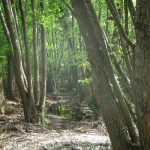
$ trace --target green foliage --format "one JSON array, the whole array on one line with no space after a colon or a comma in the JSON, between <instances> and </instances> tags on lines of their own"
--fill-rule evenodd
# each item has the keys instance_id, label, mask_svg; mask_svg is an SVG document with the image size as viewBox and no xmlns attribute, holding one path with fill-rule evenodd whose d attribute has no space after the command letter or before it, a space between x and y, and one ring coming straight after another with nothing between
<instances>
[{"instance_id":1,"label":"green foliage","mask_svg":"<svg viewBox=\"0 0 150 150\"><path fill-rule=\"evenodd\" d=\"M10 52L11 48L10 49L10 45L9 45L4 32L2 25L0 25L0 44L1 42L0 47L0 65L1 63L0 68L0 74L2 74L3 76L7 73L6 72L7 66L6 68L7 64L7 56Z\"/></svg>"},{"instance_id":2,"label":"green foliage","mask_svg":"<svg viewBox=\"0 0 150 150\"><path fill-rule=\"evenodd\" d=\"M78 82L82 85L88 85L92 83L93 79L90 77L91 78L86 78L82 80L78 80Z\"/></svg>"},{"instance_id":3,"label":"green foliage","mask_svg":"<svg viewBox=\"0 0 150 150\"><path fill-rule=\"evenodd\" d=\"M87 61L86 61L82 63L78 66L84 69L88 69L91 70L91 66L89 62Z\"/></svg>"}]
</instances>

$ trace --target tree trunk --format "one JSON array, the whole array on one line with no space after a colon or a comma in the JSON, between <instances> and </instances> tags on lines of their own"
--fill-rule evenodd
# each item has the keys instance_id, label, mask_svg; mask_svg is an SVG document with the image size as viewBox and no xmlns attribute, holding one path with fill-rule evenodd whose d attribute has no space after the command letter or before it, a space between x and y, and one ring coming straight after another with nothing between
<instances>
[{"instance_id":1,"label":"tree trunk","mask_svg":"<svg viewBox=\"0 0 150 150\"><path fill-rule=\"evenodd\" d=\"M18 33L16 28L13 12L11 6L10 8L10 4L8 0L2 0L4 8L5 13L6 21L10 36L12 45L14 50L14 66L15 78L17 79L16 82L18 86L19 92L23 102L25 119L29 118L27 116L27 106L25 105L27 98L27 86L25 74L23 69L21 53L19 38L17 33Z\"/></svg>"},{"instance_id":2,"label":"tree trunk","mask_svg":"<svg viewBox=\"0 0 150 150\"><path fill-rule=\"evenodd\" d=\"M108 76L110 80L109 82L110 82L113 88L114 93L118 101L119 108L118 106L118 108L121 112L122 118L125 122L125 126L127 127L129 133L130 139L131 137L132 144L138 146L138 141L137 134L135 130L132 118L129 110L125 101L127 101L126 97L123 94L121 89L120 89L114 76L114 74L109 57L107 51L108 50L110 50L108 43L107 37L103 34L102 29L100 28L96 14L94 11L94 10L88 1L87 0L87 5L90 12L91 13L89 13L93 20L93 25L95 26L95 30L98 36L100 42L102 39L103 37L104 42L103 42L105 46L106 53L104 53L104 56L103 56L105 60L106 68L108 75ZM100 36L98 35L102 35L102 38Z\"/></svg>"},{"instance_id":3,"label":"tree trunk","mask_svg":"<svg viewBox=\"0 0 150 150\"><path fill-rule=\"evenodd\" d=\"M118 29L120 35L129 46L133 49L135 48L135 46L130 40L127 36L119 20L119 14L117 12L114 2L114 0L105 0L107 5L108 6L110 11L113 16L115 23Z\"/></svg>"},{"instance_id":4,"label":"tree trunk","mask_svg":"<svg viewBox=\"0 0 150 150\"><path fill-rule=\"evenodd\" d=\"M128 0L127 4L128 2L128 8L131 16L132 22L135 28L135 14L136 16L135 9L133 3L133 1L132 0Z\"/></svg>"},{"instance_id":5,"label":"tree trunk","mask_svg":"<svg viewBox=\"0 0 150 150\"><path fill-rule=\"evenodd\" d=\"M93 23L94 21L91 16L92 16L90 11L87 5L91 5L91 2L88 0L81 1L77 0L72 0L72 6L82 34L84 41L85 41L88 52L89 58L91 64L92 70L94 73L96 81L95 80L96 86L96 97L106 125L112 144L113 148L116 150L125 150L130 149L129 145L129 141L128 137L125 132L123 123L119 114L119 111L117 105L116 98L113 92L112 88L110 84L110 81L106 67L107 67L106 61L109 59L104 57L108 57L107 51L107 47L103 32L100 27L99 30L101 31L101 35L98 35L99 33L95 27Z\"/></svg>"},{"instance_id":6,"label":"tree trunk","mask_svg":"<svg viewBox=\"0 0 150 150\"><path fill-rule=\"evenodd\" d=\"M39 86L40 88L39 84L40 86L39 81L39 65L38 52L38 48L37 43L38 45L37 40L37 25L35 19L36 19L35 12L36 11L35 7L36 5L35 0L31 0L32 9L33 15L33 43L34 59L34 96L36 105L40 104L39 103L40 97L40 90Z\"/></svg>"},{"instance_id":7,"label":"tree trunk","mask_svg":"<svg viewBox=\"0 0 150 150\"><path fill-rule=\"evenodd\" d=\"M47 89L47 94L52 94L50 93L54 92L52 80L52 76L50 72L51 72L50 66L48 70L47 81L47 86L46 91Z\"/></svg>"},{"instance_id":8,"label":"tree trunk","mask_svg":"<svg viewBox=\"0 0 150 150\"><path fill-rule=\"evenodd\" d=\"M19 0L19 5L21 16L22 25L23 33L24 45L25 49L26 61L26 75L28 86L27 85L28 94L28 98L26 104L28 109L27 111L28 121L30 121L30 119L37 114L35 114L35 106L33 93L32 78L31 61L30 52L28 44L27 29L26 18L25 9L23 7L22 0ZM30 116L32 115L32 117Z\"/></svg>"},{"instance_id":9,"label":"tree trunk","mask_svg":"<svg viewBox=\"0 0 150 150\"><path fill-rule=\"evenodd\" d=\"M6 35L7 41L9 42L11 49L10 55L9 53L8 56L8 69L7 82L8 80L7 87L7 98L10 99L15 99L14 92L14 82L15 84L14 79L15 79L14 75L13 60L14 55L13 57L13 50L12 52L13 47L11 41L10 33L9 32L4 16L1 10L0 12L0 19L4 30Z\"/></svg>"},{"instance_id":10,"label":"tree trunk","mask_svg":"<svg viewBox=\"0 0 150 150\"><path fill-rule=\"evenodd\" d=\"M76 65L75 64L75 62L76 63L74 57L73 59L71 55L74 53L75 53L75 45L74 30L74 16L72 16L72 23L71 21L72 26L71 28L72 32L72 36L70 38L69 34L68 29L69 28L67 22L67 18L64 18L62 21L62 26L66 35L66 36L68 43L68 44L70 48L70 58L72 58L70 63L74 64L75 65L73 66L71 66L70 71L71 69L70 77L71 75L70 79L71 79L70 81L74 89L75 87L76 91L76 92L80 92L79 88L78 79L79 79L78 74L78 70Z\"/></svg>"},{"instance_id":11,"label":"tree trunk","mask_svg":"<svg viewBox=\"0 0 150 150\"><path fill-rule=\"evenodd\" d=\"M4 106L4 99L5 101L3 90L2 77L0 75L0 114L4 114L4 108L3 110Z\"/></svg>"},{"instance_id":12,"label":"tree trunk","mask_svg":"<svg viewBox=\"0 0 150 150\"><path fill-rule=\"evenodd\" d=\"M134 83L135 95L136 105L138 113L138 118L140 134L142 149L147 150L149 150L150 146L150 98L150 50L150 24L150 1L144 0L137 0L137 4L136 9L137 7L136 18L136 41L137 43L135 51L135 74Z\"/></svg>"},{"instance_id":13,"label":"tree trunk","mask_svg":"<svg viewBox=\"0 0 150 150\"><path fill-rule=\"evenodd\" d=\"M7 82L8 80L7 87L7 98L13 100L15 99L14 92L14 87L15 89L14 85L15 87L14 83L15 85L15 80L13 66L13 61L12 54L9 54L8 57L8 77L6 78L8 78Z\"/></svg>"},{"instance_id":14,"label":"tree trunk","mask_svg":"<svg viewBox=\"0 0 150 150\"><path fill-rule=\"evenodd\" d=\"M47 55L46 48L46 40L45 29L43 25L41 25L41 41L42 57L42 71L41 86L41 95L39 105L39 111L41 114L41 120L43 123L44 115L44 111L46 96L46 80L47 76L46 78L47 68L46 59ZM44 0L41 0L40 3L42 15L44 15Z\"/></svg>"},{"instance_id":15,"label":"tree trunk","mask_svg":"<svg viewBox=\"0 0 150 150\"><path fill-rule=\"evenodd\" d=\"M27 81L25 73L23 66L22 57L22 51L20 43L21 43L20 40L17 29L17 24L15 18L14 20L14 15L10 2L11 1L5 0L2 1L3 5L6 19L7 28L8 28L11 41L12 47L13 45L14 55L14 60L13 64L15 76L16 81L20 95L22 99L24 114L25 119L28 123L29 122L35 119L30 112L31 108L30 105L32 102L32 106L34 106L33 103L33 101L28 101L31 100L31 94L29 90L30 89L30 85L28 85L29 81L29 77ZM35 112L35 108L36 107L32 107L32 111Z\"/></svg>"}]
</instances>

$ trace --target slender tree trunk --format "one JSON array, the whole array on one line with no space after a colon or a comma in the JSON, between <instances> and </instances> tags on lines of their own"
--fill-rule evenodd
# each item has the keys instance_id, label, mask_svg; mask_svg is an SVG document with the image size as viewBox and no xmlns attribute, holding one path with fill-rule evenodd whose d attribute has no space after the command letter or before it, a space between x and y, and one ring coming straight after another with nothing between
<instances>
[{"instance_id":1,"label":"slender tree trunk","mask_svg":"<svg viewBox=\"0 0 150 150\"><path fill-rule=\"evenodd\" d=\"M0 114L4 114L4 111L3 106L4 108L3 104L4 106L4 99L5 101L3 90L2 77L0 75Z\"/></svg>"},{"instance_id":2,"label":"slender tree trunk","mask_svg":"<svg viewBox=\"0 0 150 150\"><path fill-rule=\"evenodd\" d=\"M52 80L52 76L50 72L51 72L51 68L50 70L51 67L47 67L50 68L48 70L47 83L47 89L46 87L47 91L47 94L49 94L53 92L54 92Z\"/></svg>"},{"instance_id":3,"label":"slender tree trunk","mask_svg":"<svg viewBox=\"0 0 150 150\"><path fill-rule=\"evenodd\" d=\"M113 16L115 23L118 29L120 35L124 40L127 44L128 42L128 44L133 50L135 47L135 46L128 37L125 32L119 20L119 15L115 6L114 1L115 0L105 0L108 7L110 11Z\"/></svg>"},{"instance_id":4,"label":"slender tree trunk","mask_svg":"<svg viewBox=\"0 0 150 150\"><path fill-rule=\"evenodd\" d=\"M74 53L75 53L75 45L74 30L74 16L72 16L72 20L71 25L72 23L72 28L71 28L73 33L71 37L68 36L68 27L69 29L66 19L68 18L64 18L62 21L62 26L66 35L66 39L67 38L70 49L70 58L72 58L70 63L74 64L75 65L69 69L71 69L70 78L71 79L70 81L74 88L76 88L76 92L80 92L79 88L78 79L79 79L78 76L78 70L76 65L75 64L76 63L74 59L71 55Z\"/></svg>"},{"instance_id":5,"label":"slender tree trunk","mask_svg":"<svg viewBox=\"0 0 150 150\"><path fill-rule=\"evenodd\" d=\"M46 76L47 71L46 56L47 58L46 45L46 40L45 29L43 25L41 25L41 41L42 57L42 71L41 86L41 96L39 104L39 110L41 114L42 120L41 120L43 123L44 115L44 111L46 96L46 82L47 74ZM40 3L42 14L43 16L44 14L44 8L45 10L44 5L44 0L41 0Z\"/></svg>"},{"instance_id":6,"label":"slender tree trunk","mask_svg":"<svg viewBox=\"0 0 150 150\"><path fill-rule=\"evenodd\" d=\"M3 4L6 20L7 27L9 32L11 42L14 52L14 60L13 64L15 76L16 82L18 87L19 93L22 99L24 114L25 119L27 122L36 121L35 114L36 114L35 111L36 113L32 92L32 90L31 75L29 71L29 64L27 64L28 71L30 76L27 76L27 78L23 67L22 56L22 49L20 39L18 33L18 27L16 21L14 17L14 12L10 3L11 2L7 0L3 0L2 2ZM27 36L26 38L24 33L24 41L26 44L27 40ZM23 26L23 30L26 34L26 31ZM26 51L26 54L28 54L28 51ZM24 49L28 50L27 47ZM32 109L32 115L31 112L31 107ZM31 62L27 62L25 63L29 63ZM24 21L23 25L25 23Z\"/></svg>"},{"instance_id":7,"label":"slender tree trunk","mask_svg":"<svg viewBox=\"0 0 150 150\"><path fill-rule=\"evenodd\" d=\"M128 8L131 16L132 22L135 28L135 19L136 13L134 12L136 12L133 4L133 0L128 0L127 4L128 2Z\"/></svg>"},{"instance_id":8,"label":"slender tree trunk","mask_svg":"<svg viewBox=\"0 0 150 150\"><path fill-rule=\"evenodd\" d=\"M15 8L16 4L15 0L11 0L9 1L10 5L10 6L12 10L14 22L14 25L16 29L17 34L16 32L17 36L18 34L18 39L21 51L22 58L22 62L25 75L26 73L27 75L26 68L26 56L24 47L23 42L23 38L21 33L19 29L19 20L17 15L16 6Z\"/></svg>"},{"instance_id":9,"label":"slender tree trunk","mask_svg":"<svg viewBox=\"0 0 150 150\"><path fill-rule=\"evenodd\" d=\"M26 58L26 74L28 85L27 89L28 91L28 97L26 105L27 105L28 111L28 121L30 121L31 117L32 116L30 115L35 116L35 105L34 100L33 89L32 82L31 63L30 52L28 44L27 29L26 20L25 9L23 7L22 0L19 0L19 4L21 15L22 24L23 34L24 43Z\"/></svg>"},{"instance_id":10,"label":"slender tree trunk","mask_svg":"<svg viewBox=\"0 0 150 150\"><path fill-rule=\"evenodd\" d=\"M6 35L6 37L10 45L11 49L10 55L9 53L8 56L8 76L7 91L7 98L10 99L15 99L14 92L14 79L15 79L14 75L13 62L12 63L13 59L13 50L12 52L13 47L11 41L11 39L8 28L7 29L7 25L3 14L1 10L0 11L0 19L4 30Z\"/></svg>"},{"instance_id":11,"label":"slender tree trunk","mask_svg":"<svg viewBox=\"0 0 150 150\"><path fill-rule=\"evenodd\" d=\"M33 15L33 43L34 59L34 96L36 105L40 104L39 103L40 97L40 90L39 86L40 88L39 79L39 65L38 52L37 33L37 26L36 22L35 9L36 11L35 7L36 5L35 0L31 0L32 9Z\"/></svg>"},{"instance_id":12,"label":"slender tree trunk","mask_svg":"<svg viewBox=\"0 0 150 150\"><path fill-rule=\"evenodd\" d=\"M15 99L14 92L15 85L13 84L15 84L15 80L13 66L13 61L12 54L9 54L8 57L8 75L7 79L8 77L7 82L8 80L7 87L8 87L7 90L7 98L13 100Z\"/></svg>"},{"instance_id":13,"label":"slender tree trunk","mask_svg":"<svg viewBox=\"0 0 150 150\"><path fill-rule=\"evenodd\" d=\"M12 9L8 0L2 0L4 8L5 15L6 19L7 27L9 31L10 36L12 45L14 50L14 66L15 78L17 79L16 82L18 86L19 92L23 102L24 114L26 120L28 118L27 113L27 108L26 104L27 98L27 84L25 74L23 69L22 60L19 38L17 32L16 26L14 22L14 15Z\"/></svg>"},{"instance_id":14,"label":"slender tree trunk","mask_svg":"<svg viewBox=\"0 0 150 150\"><path fill-rule=\"evenodd\" d=\"M9 42L11 49L12 47L11 51L13 48L13 46L12 46L10 34L8 29L6 21L4 17L4 15L1 9L0 10L0 19L4 30L6 35L7 41ZM12 53L12 58L13 56L13 51Z\"/></svg>"}]
</instances>

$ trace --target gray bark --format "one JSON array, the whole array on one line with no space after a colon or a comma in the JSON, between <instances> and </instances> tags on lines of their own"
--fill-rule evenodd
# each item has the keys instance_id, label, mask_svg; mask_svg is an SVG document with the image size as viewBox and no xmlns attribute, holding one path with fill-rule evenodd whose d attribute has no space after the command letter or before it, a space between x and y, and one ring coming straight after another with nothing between
<instances>
[{"instance_id":1,"label":"gray bark","mask_svg":"<svg viewBox=\"0 0 150 150\"><path fill-rule=\"evenodd\" d=\"M10 54L8 56L8 69L7 82L8 82L7 85L7 98L13 100L15 99L14 91L15 89L15 79L14 75L13 62L13 56L14 55Z\"/></svg>"},{"instance_id":2,"label":"gray bark","mask_svg":"<svg viewBox=\"0 0 150 150\"><path fill-rule=\"evenodd\" d=\"M136 9L137 7L136 14L136 41L137 43L135 51L135 71L134 86L135 94L134 92L136 106L138 114L138 119L141 143L142 147L142 149L147 150L150 148L150 101L149 97L150 91L150 44L150 33L149 35L150 27L150 1L142 0L137 0L137 4Z\"/></svg>"},{"instance_id":3,"label":"gray bark","mask_svg":"<svg viewBox=\"0 0 150 150\"><path fill-rule=\"evenodd\" d=\"M19 6L21 15L22 27L23 33L23 37L25 52L26 58L25 56L26 60L25 58L26 62L26 76L28 85L27 88L28 94L28 98L26 104L28 107L27 113L28 113L27 115L29 119L30 122L31 115L34 116L35 114L35 104L33 92L32 79L32 74L31 63L30 52L28 44L27 29L26 20L25 9L23 7L22 0L19 0Z\"/></svg>"},{"instance_id":4,"label":"gray bark","mask_svg":"<svg viewBox=\"0 0 150 150\"><path fill-rule=\"evenodd\" d=\"M39 66L38 51L38 46L37 39L38 41L37 36L37 26L36 21L35 10L36 12L35 6L36 8L35 0L31 0L32 9L33 15L33 43L34 59L34 96L36 105L40 104L39 103L40 97L40 90L39 86L40 88L39 84L40 86L39 81Z\"/></svg>"},{"instance_id":5,"label":"gray bark","mask_svg":"<svg viewBox=\"0 0 150 150\"><path fill-rule=\"evenodd\" d=\"M45 29L43 25L41 25L41 42L42 58L42 70L41 85L41 95L39 105L39 111L41 114L41 118L42 116L41 120L43 123L44 115L44 111L46 96L46 82L47 74L46 76L47 70L47 65L46 61L47 55L46 44L46 40ZM40 3L42 15L44 15L44 0L41 0Z\"/></svg>"},{"instance_id":6,"label":"gray bark","mask_svg":"<svg viewBox=\"0 0 150 150\"><path fill-rule=\"evenodd\" d=\"M82 34L84 41L85 41L88 52L90 62L92 67L92 71L94 72L96 81L96 97L101 111L112 143L113 148L116 150L125 150L130 149L129 146L129 142L128 138L124 129L124 126L121 119L117 105L116 98L110 85L110 80L108 75L108 71L106 69L107 66L106 61L109 59L105 60L106 55L108 58L106 43L102 29L99 26L99 31L95 28L94 21L91 16L91 12L88 7L88 5L92 5L91 4L89 0L80 1L76 0L72 0L72 6ZM100 35L98 34L101 33Z\"/></svg>"},{"instance_id":7,"label":"gray bark","mask_svg":"<svg viewBox=\"0 0 150 150\"><path fill-rule=\"evenodd\" d=\"M0 114L4 114L4 111L3 106L4 108L3 104L4 106L4 99L5 101L3 90L2 77L0 75Z\"/></svg>"}]
</instances>

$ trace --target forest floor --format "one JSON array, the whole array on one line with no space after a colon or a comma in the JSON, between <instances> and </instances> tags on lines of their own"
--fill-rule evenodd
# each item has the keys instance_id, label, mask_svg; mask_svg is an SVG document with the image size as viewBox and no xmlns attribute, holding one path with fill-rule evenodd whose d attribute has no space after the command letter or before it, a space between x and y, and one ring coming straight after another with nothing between
<instances>
[{"instance_id":1,"label":"forest floor","mask_svg":"<svg viewBox=\"0 0 150 150\"><path fill-rule=\"evenodd\" d=\"M4 115L0 115L0 150L56 150L110 150L110 142L105 126L101 117L96 121L92 121L88 118L83 118L79 120L73 119L67 119L66 117L55 114L48 114L46 121L47 123L45 127L38 124L34 124L24 123L21 106L20 103L8 101L7 104L7 110L10 110ZM67 101L71 108L72 100L69 100L69 104ZM65 97L61 98L61 100L67 98ZM57 104L59 100L55 100ZM67 99L73 99L68 97ZM56 112L56 109L52 110ZM75 104L72 105L75 106Z\"/></svg>"}]
</instances>

